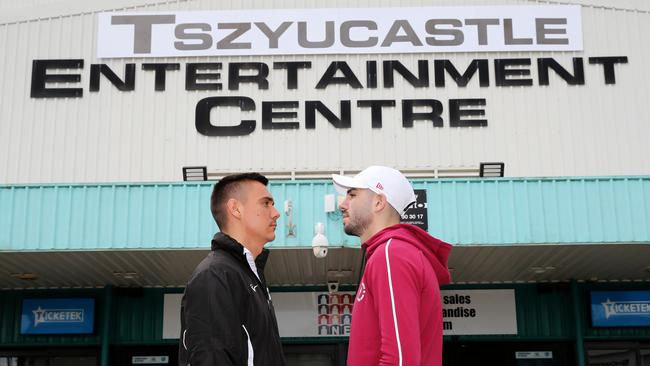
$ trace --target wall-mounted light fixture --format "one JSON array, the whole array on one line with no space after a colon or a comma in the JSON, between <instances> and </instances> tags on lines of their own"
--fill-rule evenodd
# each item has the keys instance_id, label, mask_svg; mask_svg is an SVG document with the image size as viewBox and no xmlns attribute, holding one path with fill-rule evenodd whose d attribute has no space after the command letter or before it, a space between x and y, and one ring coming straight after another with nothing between
<instances>
[{"instance_id":1,"label":"wall-mounted light fixture","mask_svg":"<svg viewBox=\"0 0 650 366\"><path fill-rule=\"evenodd\" d=\"M115 277L127 280L133 280L139 278L140 276L137 272L133 271L114 271L113 274Z\"/></svg>"},{"instance_id":2,"label":"wall-mounted light fixture","mask_svg":"<svg viewBox=\"0 0 650 366\"><path fill-rule=\"evenodd\" d=\"M207 181L207 167L203 166L195 166L191 167L182 167L183 175L183 181Z\"/></svg>"},{"instance_id":3,"label":"wall-mounted light fixture","mask_svg":"<svg viewBox=\"0 0 650 366\"><path fill-rule=\"evenodd\" d=\"M26 272L28 273L11 273L10 276L14 278L26 281L34 281L39 279L39 275L36 273L30 272Z\"/></svg>"},{"instance_id":4,"label":"wall-mounted light fixture","mask_svg":"<svg viewBox=\"0 0 650 366\"><path fill-rule=\"evenodd\" d=\"M552 266L532 266L529 270L535 274L542 274L554 271L556 270L556 267Z\"/></svg>"},{"instance_id":5,"label":"wall-mounted light fixture","mask_svg":"<svg viewBox=\"0 0 650 366\"><path fill-rule=\"evenodd\" d=\"M354 273L355 272L351 269L329 269L327 272L327 277L331 279L351 278Z\"/></svg>"},{"instance_id":6,"label":"wall-mounted light fixture","mask_svg":"<svg viewBox=\"0 0 650 366\"><path fill-rule=\"evenodd\" d=\"M480 164L479 177L504 177L505 164L502 162L482 162Z\"/></svg>"}]
</instances>

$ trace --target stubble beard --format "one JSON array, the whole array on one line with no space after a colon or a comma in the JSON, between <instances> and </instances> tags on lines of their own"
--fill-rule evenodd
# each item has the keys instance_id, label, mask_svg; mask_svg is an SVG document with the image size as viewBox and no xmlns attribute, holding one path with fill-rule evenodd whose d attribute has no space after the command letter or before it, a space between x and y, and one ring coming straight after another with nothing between
<instances>
[{"instance_id":1,"label":"stubble beard","mask_svg":"<svg viewBox=\"0 0 650 366\"><path fill-rule=\"evenodd\" d=\"M349 220L347 225L344 226L344 232L349 235L361 237L363 233L367 230L370 224L370 215L364 214L366 215L356 215L355 217L349 216L348 217Z\"/></svg>"}]
</instances>

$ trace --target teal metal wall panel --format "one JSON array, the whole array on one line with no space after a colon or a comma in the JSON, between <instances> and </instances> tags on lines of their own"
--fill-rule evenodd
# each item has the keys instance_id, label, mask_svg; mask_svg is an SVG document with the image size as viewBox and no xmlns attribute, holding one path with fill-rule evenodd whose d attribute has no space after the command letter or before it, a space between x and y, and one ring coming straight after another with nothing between
<instances>
[{"instance_id":1,"label":"teal metal wall panel","mask_svg":"<svg viewBox=\"0 0 650 366\"><path fill-rule=\"evenodd\" d=\"M469 179L413 180L414 187L427 190L430 233L455 245L506 245L536 243L650 243L650 177L606 177L602 178L531 179ZM0 186L0 251L126 249L207 248L212 235L217 231L209 210L209 200L213 182L189 183L81 185ZM335 192L329 180L314 181L275 181L269 185L281 214L275 240L271 245L277 247L295 247L310 246L315 222L324 222L331 246L359 246L359 240L343 233L340 213L324 213L324 196ZM288 236L289 217L283 211L285 200L292 201L295 236Z\"/></svg>"},{"instance_id":2,"label":"teal metal wall panel","mask_svg":"<svg viewBox=\"0 0 650 366\"><path fill-rule=\"evenodd\" d=\"M505 245L535 243L614 243L618 242L633 243L646 243L650 241L650 177L613 177L605 178L529 179L455 180L441 180L429 182L416 182L414 187L428 189L429 232L451 243L463 245Z\"/></svg>"},{"instance_id":3,"label":"teal metal wall panel","mask_svg":"<svg viewBox=\"0 0 650 366\"><path fill-rule=\"evenodd\" d=\"M37 290L18 291L14 290L2 290L0 293L0 347L41 346L70 345L82 346L99 345L101 341L100 336L102 331L101 312L103 308L103 296L101 290L49 290L45 291ZM95 325L94 334L90 335L29 335L31 336L20 335L22 303L23 299L32 298L68 298L71 297L86 297L95 299Z\"/></svg>"},{"instance_id":4,"label":"teal metal wall panel","mask_svg":"<svg viewBox=\"0 0 650 366\"><path fill-rule=\"evenodd\" d=\"M123 289L115 288L113 297L114 301L113 305L112 326L113 331L111 344L148 344L165 343L162 339L163 313L163 297L165 292L170 292L162 289Z\"/></svg>"},{"instance_id":5,"label":"teal metal wall panel","mask_svg":"<svg viewBox=\"0 0 650 366\"><path fill-rule=\"evenodd\" d=\"M571 304L571 295L568 286L545 284L539 285L529 285L516 288L517 300L517 318L520 337L528 337L569 338L573 336L573 316L571 307L566 305Z\"/></svg>"},{"instance_id":6,"label":"teal metal wall panel","mask_svg":"<svg viewBox=\"0 0 650 366\"><path fill-rule=\"evenodd\" d=\"M108 185L24 186L0 187L0 201L2 205L0 216L0 228L4 229L0 237L0 250L71 250L157 248L195 248L209 246L209 237L217 230L209 211L209 199L212 187L208 184L153 184L149 185Z\"/></svg>"},{"instance_id":7,"label":"teal metal wall panel","mask_svg":"<svg viewBox=\"0 0 650 366\"><path fill-rule=\"evenodd\" d=\"M317 181L315 182L294 182L272 183L270 189L276 203L276 208L280 211L281 215L276 232L276 240L271 244L277 247L292 247L311 246L311 241L314 235L314 227L316 222L321 222L325 224L326 232L330 245L339 246L360 246L358 238L349 236L344 233L340 214L327 214L324 210L324 195L335 193L332 183L325 181ZM293 205L293 224L295 224L295 237L290 237L288 229L289 218L284 211L284 201L291 201Z\"/></svg>"}]
</instances>

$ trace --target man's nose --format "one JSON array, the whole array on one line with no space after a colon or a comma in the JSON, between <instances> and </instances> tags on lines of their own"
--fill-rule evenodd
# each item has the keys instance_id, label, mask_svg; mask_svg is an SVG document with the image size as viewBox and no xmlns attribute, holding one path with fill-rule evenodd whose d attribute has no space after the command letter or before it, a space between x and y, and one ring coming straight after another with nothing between
<instances>
[{"instance_id":1,"label":"man's nose","mask_svg":"<svg viewBox=\"0 0 650 366\"><path fill-rule=\"evenodd\" d=\"M339 205L339 209L342 211L346 211L348 207L348 200L346 197Z\"/></svg>"},{"instance_id":2,"label":"man's nose","mask_svg":"<svg viewBox=\"0 0 650 366\"><path fill-rule=\"evenodd\" d=\"M273 208L273 212L272 217L275 221L276 220L280 217L280 214L278 210L274 207Z\"/></svg>"}]
</instances>

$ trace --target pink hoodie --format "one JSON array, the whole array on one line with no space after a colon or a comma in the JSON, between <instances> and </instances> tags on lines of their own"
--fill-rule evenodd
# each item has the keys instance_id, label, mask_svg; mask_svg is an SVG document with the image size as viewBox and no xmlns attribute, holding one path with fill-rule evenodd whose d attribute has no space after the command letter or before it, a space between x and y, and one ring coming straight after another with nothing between
<instances>
[{"instance_id":1,"label":"pink hoodie","mask_svg":"<svg viewBox=\"0 0 650 366\"><path fill-rule=\"evenodd\" d=\"M416 226L400 224L383 229L362 245L366 252L366 265L353 308L351 331L349 341L348 366L394 365L411 366L425 365L430 366L442 366L442 306L439 286L450 283L450 276L447 266L447 262L452 246L435 238Z\"/></svg>"}]
</instances>

